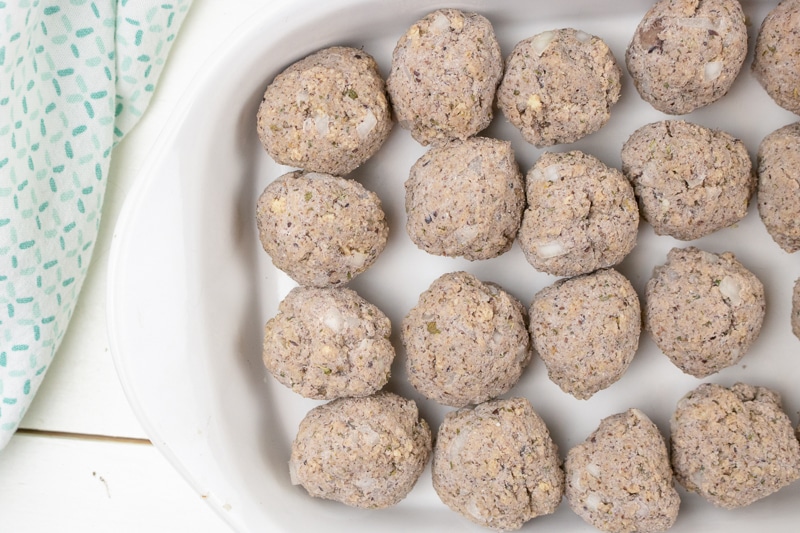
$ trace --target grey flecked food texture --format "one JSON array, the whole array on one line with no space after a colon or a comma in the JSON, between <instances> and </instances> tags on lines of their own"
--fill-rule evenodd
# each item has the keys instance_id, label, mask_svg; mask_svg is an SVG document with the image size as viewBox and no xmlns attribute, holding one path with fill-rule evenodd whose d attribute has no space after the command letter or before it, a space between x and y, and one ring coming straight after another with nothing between
<instances>
[{"instance_id":1,"label":"grey flecked food texture","mask_svg":"<svg viewBox=\"0 0 800 533\"><path fill-rule=\"evenodd\" d=\"M770 389L738 383L728 389L716 384L702 384L679 401L671 420L671 460L677 481L688 490L699 494L715 505L728 509L740 508L766 497L800 478L800 447L789 418L782 409L780 396Z\"/></svg>"},{"instance_id":2,"label":"grey flecked food texture","mask_svg":"<svg viewBox=\"0 0 800 533\"><path fill-rule=\"evenodd\" d=\"M424 419L420 418L417 407L413 401L388 392L379 392L374 395L360 398L342 398L314 408L303 419L292 445L289 466L292 483L302 485L311 496L333 500L355 507L373 509L389 507L404 499L417 482L431 454L432 440L430 428Z\"/></svg>"},{"instance_id":3,"label":"grey flecked food texture","mask_svg":"<svg viewBox=\"0 0 800 533\"><path fill-rule=\"evenodd\" d=\"M566 481L566 498L572 510L587 522L602 531L613 533L645 533L665 531L677 520L681 499L675 488L669 454L664 439L656 425L639 409L630 409L603 419L597 429L585 441L569 450L565 463Z\"/></svg>"},{"instance_id":4,"label":"grey flecked food texture","mask_svg":"<svg viewBox=\"0 0 800 533\"><path fill-rule=\"evenodd\" d=\"M534 351L544 361L550 379L564 391L580 399L586 399L619 380L633 359L636 352L641 331L641 310L638 297L631 283L620 273L612 269L608 269L559 281L541 290L534 296L529 313L529 325Z\"/></svg>"},{"instance_id":5,"label":"grey flecked food texture","mask_svg":"<svg viewBox=\"0 0 800 533\"><path fill-rule=\"evenodd\" d=\"M536 517L555 512L563 496L564 475L557 449L543 420L533 409L529 401L523 398L488 401L477 406L449 412L439 428L433 455L432 471L433 487L443 502L450 508L475 523L499 531L519 530L524 523Z\"/></svg>"},{"instance_id":6,"label":"grey flecked food texture","mask_svg":"<svg viewBox=\"0 0 800 533\"><path fill-rule=\"evenodd\" d=\"M636 244L639 219L639 212L632 187L619 170L608 167L596 158L578 151L565 153L544 153L528 173L526 179L526 192L528 205L524 213L518 239L527 261L540 271L559 276L573 276L612 266L622 261Z\"/></svg>"},{"instance_id":7,"label":"grey flecked food texture","mask_svg":"<svg viewBox=\"0 0 800 533\"><path fill-rule=\"evenodd\" d=\"M656 109L668 114L681 115L715 102L728 92L741 69L748 47L745 16L738 0L660 0L653 5L640 22L626 51L627 68L641 97Z\"/></svg>"},{"instance_id":8,"label":"grey flecked food texture","mask_svg":"<svg viewBox=\"0 0 800 533\"><path fill-rule=\"evenodd\" d=\"M800 46L800 0L783 0L769 13L762 23L756 41L752 67L754 76L778 105L796 114L800 114L800 56L796 53Z\"/></svg>"},{"instance_id":9,"label":"grey flecked food texture","mask_svg":"<svg viewBox=\"0 0 800 533\"><path fill-rule=\"evenodd\" d=\"M800 195L800 121L780 128L766 136L760 144L757 157L758 187L757 201L760 217L769 233L775 241L785 252L792 253L800 250Z\"/></svg>"},{"instance_id":10,"label":"grey flecked food texture","mask_svg":"<svg viewBox=\"0 0 800 533\"><path fill-rule=\"evenodd\" d=\"M621 89L621 71L611 51L602 39L569 27L541 33L517 43L508 59L504 76L498 91L498 107L512 124L518 128L526 141L538 147L574 142L589 134L597 131L609 120L611 107L619 100Z\"/></svg>"},{"instance_id":11,"label":"grey flecked food texture","mask_svg":"<svg viewBox=\"0 0 800 533\"><path fill-rule=\"evenodd\" d=\"M437 145L452 139L465 139L485 129L491 123L496 90L503 73L503 57L491 24L487 18L475 13L467 13L454 9L443 9L431 13L414 23L398 41L392 55L391 71L387 81L387 88L395 115L401 127L410 130L412 137L423 145Z\"/></svg>"},{"instance_id":12,"label":"grey flecked food texture","mask_svg":"<svg viewBox=\"0 0 800 533\"><path fill-rule=\"evenodd\" d=\"M791 317L790 322L793 334L800 340L800 277L795 282L793 286L791 310Z\"/></svg>"},{"instance_id":13,"label":"grey flecked food texture","mask_svg":"<svg viewBox=\"0 0 800 533\"><path fill-rule=\"evenodd\" d=\"M264 329L263 362L272 375L281 383L304 397L329 400L341 397L366 396L379 390L387 383L395 351L390 341L391 323L383 312L349 288L329 288L295 287L280 303L277 315L267 322Z\"/></svg>"},{"instance_id":14,"label":"grey flecked food texture","mask_svg":"<svg viewBox=\"0 0 800 533\"><path fill-rule=\"evenodd\" d=\"M432 254L454 257L462 256L470 260L478 260L496 257L510 249L518 232L525 203L525 193L522 175L516 162L510 142L480 137L474 137L464 141L456 140L428 151L412 166L409 177L405 184L406 229L411 240L420 248Z\"/></svg>"},{"instance_id":15,"label":"grey flecked food texture","mask_svg":"<svg viewBox=\"0 0 800 533\"><path fill-rule=\"evenodd\" d=\"M655 268L652 277L646 285L645 326L658 347L685 373L702 378L739 362L759 335L765 314L765 296L763 284L729 252L717 254L690 247L685 249L673 248L668 254L666 264Z\"/></svg>"},{"instance_id":16,"label":"grey flecked food texture","mask_svg":"<svg viewBox=\"0 0 800 533\"><path fill-rule=\"evenodd\" d=\"M680 120L666 120L645 125L634 132L624 144L621 153L623 172L633 185L642 217L651 224L657 235L669 235L681 240L694 240L735 224L746 216L749 201L756 187L756 180L751 160L744 144L727 133Z\"/></svg>"},{"instance_id":17,"label":"grey flecked food texture","mask_svg":"<svg viewBox=\"0 0 800 533\"><path fill-rule=\"evenodd\" d=\"M267 88L257 114L257 129L259 137L267 152L276 162L310 171L344 176L369 159L384 143L393 125L390 106L385 91L385 84L372 57L362 50L345 47L332 47L317 52L293 64L275 78Z\"/></svg>"},{"instance_id":18,"label":"grey flecked food texture","mask_svg":"<svg viewBox=\"0 0 800 533\"><path fill-rule=\"evenodd\" d=\"M530 341L527 329L525 309L519 301L494 284L482 282L469 273L455 272L441 275L420 296L417 305L409 311L402 323L402 341L406 349L406 365L409 381L421 394L444 405L456 407L480 403L509 391L518 381L531 357Z\"/></svg>"},{"instance_id":19,"label":"grey flecked food texture","mask_svg":"<svg viewBox=\"0 0 800 533\"><path fill-rule=\"evenodd\" d=\"M343 285L370 267L385 247L388 236L388 226L379 197L354 180L322 174L297 171L282 175L267 186L257 201L257 224L262 245L271 258L275 266L286 273L300 284L321 287Z\"/></svg>"}]
</instances>

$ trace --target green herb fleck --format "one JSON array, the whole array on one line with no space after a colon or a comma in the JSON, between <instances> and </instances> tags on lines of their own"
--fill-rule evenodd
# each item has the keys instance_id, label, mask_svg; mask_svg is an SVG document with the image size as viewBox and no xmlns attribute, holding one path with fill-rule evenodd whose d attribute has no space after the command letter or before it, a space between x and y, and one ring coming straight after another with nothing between
<instances>
[{"instance_id":1,"label":"green herb fleck","mask_svg":"<svg viewBox=\"0 0 800 533\"><path fill-rule=\"evenodd\" d=\"M436 322L428 322L427 325L427 329L430 334L438 334L442 332L437 328L437 326Z\"/></svg>"},{"instance_id":2,"label":"green herb fleck","mask_svg":"<svg viewBox=\"0 0 800 533\"><path fill-rule=\"evenodd\" d=\"M312 192L308 191L309 192L306 192L304 197L306 202L311 200L313 196Z\"/></svg>"},{"instance_id":3,"label":"green herb fleck","mask_svg":"<svg viewBox=\"0 0 800 533\"><path fill-rule=\"evenodd\" d=\"M357 99L358 97L358 95L356 91L351 88L350 90L349 88L345 94L352 99Z\"/></svg>"}]
</instances>

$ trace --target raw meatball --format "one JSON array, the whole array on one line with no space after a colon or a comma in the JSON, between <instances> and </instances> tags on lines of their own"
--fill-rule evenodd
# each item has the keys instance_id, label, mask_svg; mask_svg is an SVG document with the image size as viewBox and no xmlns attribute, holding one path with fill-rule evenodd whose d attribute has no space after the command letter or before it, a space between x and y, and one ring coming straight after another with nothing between
<instances>
[{"instance_id":1,"label":"raw meatball","mask_svg":"<svg viewBox=\"0 0 800 533\"><path fill-rule=\"evenodd\" d=\"M390 340L391 323L384 313L358 295L355 291L344 288L327 288L295 287L280 304L278 314L267 322L264 332L263 359L265 366L279 382L305 397L319 399L369 395L382 388L388 381L395 352Z\"/></svg>"},{"instance_id":2,"label":"raw meatball","mask_svg":"<svg viewBox=\"0 0 800 533\"><path fill-rule=\"evenodd\" d=\"M431 149L412 166L409 178L405 183L406 195L407 231L412 241L420 248L432 254L455 257L462 256L470 260L488 259L499 256L510 248L518 232L525 201L524 185L510 142L492 139L475 137L464 141L453 141L441 147Z\"/></svg>"},{"instance_id":3,"label":"raw meatball","mask_svg":"<svg viewBox=\"0 0 800 533\"><path fill-rule=\"evenodd\" d=\"M667 120L646 125L636 130L624 144L621 155L623 172L633 185L643 218L651 224L657 235L669 235L682 240L694 240L735 224L745 217L749 201L756 187L756 181L747 149L741 141L722 131L712 130L696 124L675 120Z\"/></svg>"},{"instance_id":4,"label":"raw meatball","mask_svg":"<svg viewBox=\"0 0 800 533\"><path fill-rule=\"evenodd\" d=\"M800 340L800 277L795 282L793 287L791 313L791 325L793 333Z\"/></svg>"},{"instance_id":5,"label":"raw meatball","mask_svg":"<svg viewBox=\"0 0 800 533\"><path fill-rule=\"evenodd\" d=\"M423 395L444 405L460 407L470 404L477 404L505 393L517 383L531 356L530 341L525 322L525 310L520 302L494 284L486 284L466 272L442 274L420 297L418 303L402 321L402 338L407 354L407 369L409 381Z\"/></svg>"},{"instance_id":6,"label":"raw meatball","mask_svg":"<svg viewBox=\"0 0 800 533\"><path fill-rule=\"evenodd\" d=\"M671 457L676 478L687 490L698 493L715 505L729 509L743 507L767 496L800 478L800 445L795 437L791 421L782 409L780 396L770 389L738 383L729 389L715 384L703 384L680 400L671 421Z\"/></svg>"},{"instance_id":7,"label":"raw meatball","mask_svg":"<svg viewBox=\"0 0 800 533\"><path fill-rule=\"evenodd\" d=\"M549 377L564 391L580 399L587 399L600 390L607 388L622 376L635 355L641 330L641 311L638 297L632 285L623 275L611 269L559 281L535 294L530 310L530 329L534 350L544 361Z\"/></svg>"},{"instance_id":8,"label":"raw meatball","mask_svg":"<svg viewBox=\"0 0 800 533\"><path fill-rule=\"evenodd\" d=\"M524 214L519 236L519 242L527 260L538 270L558 276L572 276L615 265L620 262L635 247L639 220L639 213L632 188L620 171L606 166L596 158L578 151L566 153L544 153L527 175L527 196L528 206Z\"/></svg>"},{"instance_id":9,"label":"raw meatball","mask_svg":"<svg viewBox=\"0 0 800 533\"><path fill-rule=\"evenodd\" d=\"M610 109L619 100L621 87L621 71L607 45L599 38L574 29L561 29L542 33L519 42L508 59L505 74L498 90L498 106L508 120L520 130L524 139L537 147L573 142L600 129L610 119Z\"/></svg>"},{"instance_id":10,"label":"raw meatball","mask_svg":"<svg viewBox=\"0 0 800 533\"><path fill-rule=\"evenodd\" d=\"M641 97L659 111L675 115L685 114L716 101L727 93L739 73L747 53L747 30L741 4L736 0L659 0L646 14L638 26L626 53L627 68Z\"/></svg>"},{"instance_id":11,"label":"raw meatball","mask_svg":"<svg viewBox=\"0 0 800 533\"><path fill-rule=\"evenodd\" d=\"M566 457L566 497L573 511L590 524L603 531L615 533L632 532L644 533L665 531L673 525L678 515L680 498L674 486L672 470L666 444L656 425L639 409L630 409L625 412L605 418L587 440L571 449Z\"/></svg>"},{"instance_id":12,"label":"raw meatball","mask_svg":"<svg viewBox=\"0 0 800 533\"><path fill-rule=\"evenodd\" d=\"M485 129L492 120L495 92L503 73L502 54L491 24L485 17L474 13L464 13L455 9L442 9L429 14L414 24L399 40L393 52L391 71L387 81L387 87L397 119L402 127L410 130L413 138L423 145L440 144L452 139L465 139Z\"/></svg>"},{"instance_id":13,"label":"raw meatball","mask_svg":"<svg viewBox=\"0 0 800 533\"><path fill-rule=\"evenodd\" d=\"M778 105L796 114L800 114L800 63L800 56L796 53L800 46L800 0L783 0L770 12L762 23L756 41L752 67L752 71L755 77Z\"/></svg>"},{"instance_id":14,"label":"raw meatball","mask_svg":"<svg viewBox=\"0 0 800 533\"><path fill-rule=\"evenodd\" d=\"M783 127L771 133L761 141L758 153L758 209L762 220L770 235L783 250L790 253L800 250L800 179L800 122Z\"/></svg>"},{"instance_id":15,"label":"raw meatball","mask_svg":"<svg viewBox=\"0 0 800 533\"><path fill-rule=\"evenodd\" d=\"M410 492L424 469L432 449L431 431L425 420L420 418L416 404L411 400L386 392L379 392L374 395L360 398L342 398L312 409L302 421L292 447L289 468L292 483L302 485L311 496L339 501L350 506L364 508L384 508L398 503Z\"/></svg>"},{"instance_id":16,"label":"raw meatball","mask_svg":"<svg viewBox=\"0 0 800 533\"><path fill-rule=\"evenodd\" d=\"M718 255L692 247L684 249L674 248L668 253L667 264L656 268L646 287L645 325L659 348L685 373L702 378L735 364L742 358L759 334L765 314L765 297L763 284L728 251Z\"/></svg>"},{"instance_id":17,"label":"raw meatball","mask_svg":"<svg viewBox=\"0 0 800 533\"><path fill-rule=\"evenodd\" d=\"M297 172L283 175L268 185L257 201L257 222L261 243L277 268L282 270L300 284L323 287L343 285L369 268L385 247L388 236L388 227L380 200L375 193L367 190L357 181L323 174Z\"/></svg>"},{"instance_id":18,"label":"raw meatball","mask_svg":"<svg viewBox=\"0 0 800 533\"><path fill-rule=\"evenodd\" d=\"M392 127L391 111L385 92L385 86L373 58L362 50L343 47L333 47L315 53L293 64L278 76L267 88L257 116L257 130L262 143L271 157L278 163L298 167L305 170L342 176L352 171L372 156L384 142Z\"/></svg>"},{"instance_id":19,"label":"raw meatball","mask_svg":"<svg viewBox=\"0 0 800 533\"><path fill-rule=\"evenodd\" d=\"M560 503L563 491L564 477L556 447L544 422L534 410L526 398L488 401L472 409L468 408L448 413L440 427L433 456L432 476L434 489L447 506L474 522L498 531L518 530L527 521L538 516L553 513Z\"/></svg>"}]
</instances>

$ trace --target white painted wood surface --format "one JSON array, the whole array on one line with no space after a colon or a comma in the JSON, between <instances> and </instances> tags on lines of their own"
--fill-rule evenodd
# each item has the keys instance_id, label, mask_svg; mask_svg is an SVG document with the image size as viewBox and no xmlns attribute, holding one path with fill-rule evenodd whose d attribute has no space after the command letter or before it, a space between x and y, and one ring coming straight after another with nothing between
<instances>
[{"instance_id":1,"label":"white painted wood surface","mask_svg":"<svg viewBox=\"0 0 800 533\"><path fill-rule=\"evenodd\" d=\"M264 7L270 0L195 0L180 32L147 113L114 152L102 223L90 270L79 303L63 343L38 394L23 421L20 431L0 455L0 532L31 533L58 531L171 532L223 533L230 530L149 441L122 392L111 357L106 327L106 270L114 225L127 193L176 105L196 74L218 46L255 11Z\"/></svg>"}]
</instances>

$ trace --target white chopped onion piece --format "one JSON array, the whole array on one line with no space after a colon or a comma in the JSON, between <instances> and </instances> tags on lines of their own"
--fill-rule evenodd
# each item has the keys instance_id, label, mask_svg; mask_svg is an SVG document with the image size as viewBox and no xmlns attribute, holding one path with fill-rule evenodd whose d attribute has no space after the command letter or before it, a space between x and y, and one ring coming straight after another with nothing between
<instances>
[{"instance_id":1,"label":"white chopped onion piece","mask_svg":"<svg viewBox=\"0 0 800 533\"><path fill-rule=\"evenodd\" d=\"M592 476L596 478L600 478L601 477L601 473L600 469L598 465L593 463L589 463L586 467L586 471Z\"/></svg>"},{"instance_id":2,"label":"white chopped onion piece","mask_svg":"<svg viewBox=\"0 0 800 533\"><path fill-rule=\"evenodd\" d=\"M334 307L332 307L327 310L323 316L323 321L324 325L336 333L340 332L344 323L344 318L339 311L339 310Z\"/></svg>"},{"instance_id":3,"label":"white chopped onion piece","mask_svg":"<svg viewBox=\"0 0 800 533\"><path fill-rule=\"evenodd\" d=\"M306 118L303 123L303 133L307 133L311 132L314 128L314 119L310 118Z\"/></svg>"},{"instance_id":4,"label":"white chopped onion piece","mask_svg":"<svg viewBox=\"0 0 800 533\"><path fill-rule=\"evenodd\" d=\"M289 461L288 465L289 469L290 481L292 485L299 485L300 483L297 473L297 464L293 461Z\"/></svg>"},{"instance_id":5,"label":"white chopped onion piece","mask_svg":"<svg viewBox=\"0 0 800 533\"><path fill-rule=\"evenodd\" d=\"M368 137L375 127L377 123L377 119L371 109L367 109L367 113L361 122L357 125L356 129L359 139L364 140Z\"/></svg>"},{"instance_id":6,"label":"white chopped onion piece","mask_svg":"<svg viewBox=\"0 0 800 533\"><path fill-rule=\"evenodd\" d=\"M543 243L537 246L536 247L536 254L543 259L548 259L561 256L567 254L569 250L559 241L550 241L552 242Z\"/></svg>"},{"instance_id":7,"label":"white chopped onion piece","mask_svg":"<svg viewBox=\"0 0 800 533\"><path fill-rule=\"evenodd\" d=\"M691 189L695 188L703 184L706 178L705 174L694 175L686 180L687 188Z\"/></svg>"},{"instance_id":8,"label":"white chopped onion piece","mask_svg":"<svg viewBox=\"0 0 800 533\"><path fill-rule=\"evenodd\" d=\"M706 64L704 68L704 77L705 81L714 81L719 77L722 72L723 68L723 61L713 61Z\"/></svg>"},{"instance_id":9,"label":"white chopped onion piece","mask_svg":"<svg viewBox=\"0 0 800 533\"><path fill-rule=\"evenodd\" d=\"M740 305L742 303L741 290L741 285L737 280L730 276L726 276L720 281L719 289L723 296L728 299L731 305L736 306Z\"/></svg>"},{"instance_id":10,"label":"white chopped onion piece","mask_svg":"<svg viewBox=\"0 0 800 533\"><path fill-rule=\"evenodd\" d=\"M531 44L533 51L537 56L541 56L543 53L554 39L555 37L555 33L551 31L546 31L539 34L534 37Z\"/></svg>"},{"instance_id":11,"label":"white chopped onion piece","mask_svg":"<svg viewBox=\"0 0 800 533\"><path fill-rule=\"evenodd\" d=\"M675 19L676 25L686 28L691 28L711 30L717 31L719 26L707 17L684 17Z\"/></svg>"},{"instance_id":12,"label":"white chopped onion piece","mask_svg":"<svg viewBox=\"0 0 800 533\"><path fill-rule=\"evenodd\" d=\"M433 31L441 33L449 30L450 26L450 21L447 16L442 13L436 13L430 27Z\"/></svg>"},{"instance_id":13,"label":"white chopped onion piece","mask_svg":"<svg viewBox=\"0 0 800 533\"><path fill-rule=\"evenodd\" d=\"M576 34L576 39L580 41L581 42L588 42L592 37L593 36L583 31L578 30Z\"/></svg>"},{"instance_id":14,"label":"white chopped onion piece","mask_svg":"<svg viewBox=\"0 0 800 533\"><path fill-rule=\"evenodd\" d=\"M599 507L602 503L602 499L599 494L593 492L588 495L585 501L586 507L592 511L597 511Z\"/></svg>"}]
</instances>

